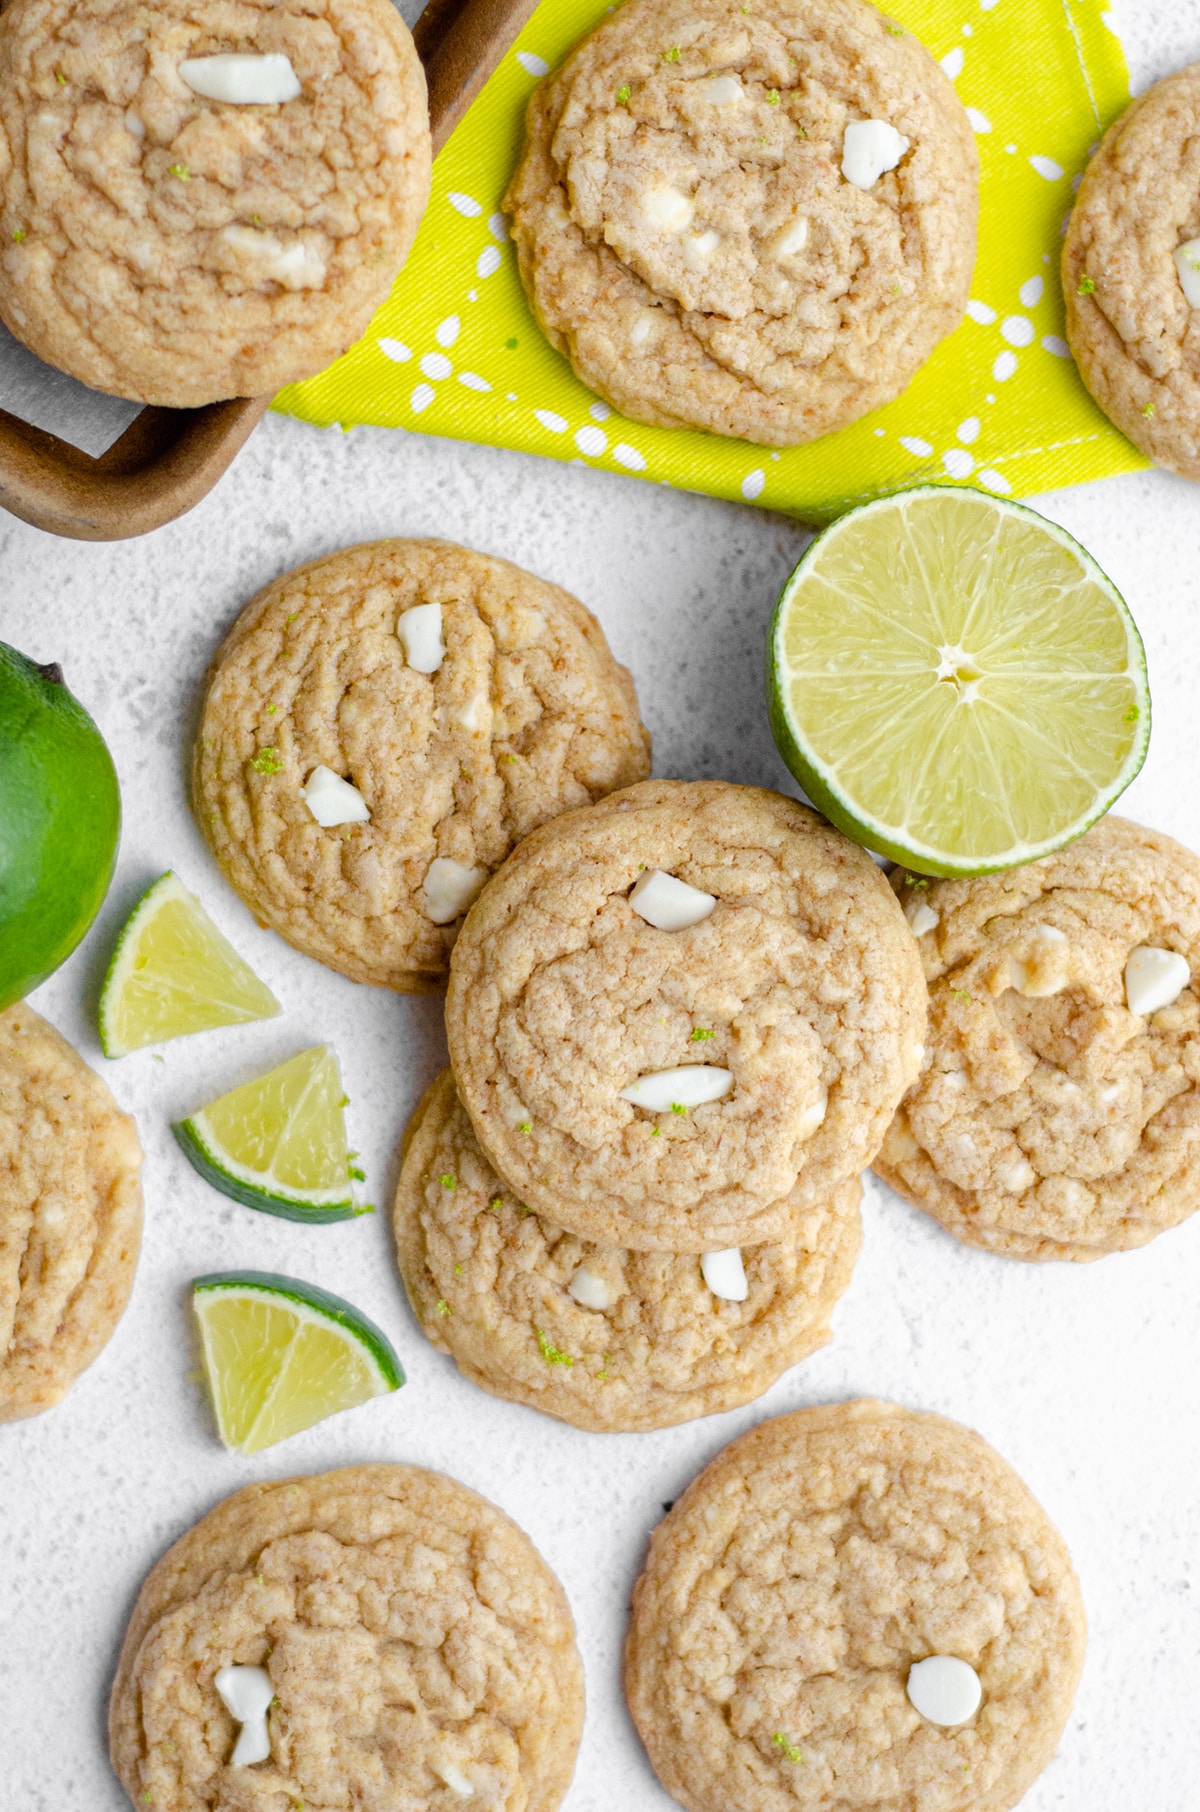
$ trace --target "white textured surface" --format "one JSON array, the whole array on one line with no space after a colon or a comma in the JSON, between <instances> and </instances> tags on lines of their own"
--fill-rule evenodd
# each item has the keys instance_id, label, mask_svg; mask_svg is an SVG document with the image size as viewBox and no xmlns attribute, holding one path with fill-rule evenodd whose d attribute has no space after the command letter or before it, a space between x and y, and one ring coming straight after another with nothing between
<instances>
[{"instance_id":1,"label":"white textured surface","mask_svg":"<svg viewBox=\"0 0 1200 1812\"><path fill-rule=\"evenodd\" d=\"M269 418L216 493L187 519L140 543L101 547L59 542L0 515L0 635L42 661L56 658L109 737L121 772L127 819L117 882L95 931L34 1002L81 1048L137 1117L147 1152L147 1240L131 1307L108 1351L57 1410L0 1431L0 1745L4 1805L16 1812L120 1812L126 1801L106 1765L103 1700L126 1616L142 1575L167 1544L224 1494L249 1480L377 1457L443 1467L498 1501L527 1528L566 1583L578 1621L591 1695L587 1731L567 1812L668 1812L622 1708L618 1673L626 1597L661 1509L716 1450L765 1415L854 1393L878 1393L971 1422L1015 1464L1068 1537L1092 1618L1087 1670L1061 1754L1024 1802L1025 1812L1191 1812L1200 1802L1197 1414L1200 1409L1200 1218L1142 1251L1086 1267L1026 1267L967 1250L871 1182L862 1259L828 1347L751 1408L668 1432L622 1437L586 1435L479 1393L418 1335L394 1273L386 1215L339 1226L301 1228L225 1202L188 1169L167 1122L308 1044L333 1042L352 1098L349 1126L380 1208L388 1206L407 1111L445 1059L439 999L401 999L337 978L261 931L220 879L187 812L185 775L205 665L244 600L283 568L357 539L395 533L441 533L516 560L577 592L599 615L619 656L634 668L659 773L786 785L761 709L761 647L769 607L805 537L782 519L588 471L400 435L324 433ZM222 1453L196 1384L185 1288L196 1273L237 1265L294 1272L349 1296L389 1331L410 1374L407 1388L249 1461ZM1195 679L1200 666L1199 490L1158 473L1049 496L1042 506L1086 543L1125 592L1146 638L1157 714L1150 759L1122 809L1200 848ZM95 1039L95 995L115 930L143 885L172 864L284 1001L284 1017L104 1063ZM1200 0L1169 10L1141 3L1123 15L1141 48L1135 84L1200 54Z\"/></svg>"}]
</instances>

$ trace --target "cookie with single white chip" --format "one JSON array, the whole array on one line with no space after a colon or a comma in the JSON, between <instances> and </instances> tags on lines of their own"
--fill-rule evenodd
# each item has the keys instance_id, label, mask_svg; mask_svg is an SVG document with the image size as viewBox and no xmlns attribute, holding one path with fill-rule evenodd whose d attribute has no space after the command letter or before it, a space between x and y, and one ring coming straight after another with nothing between
<instances>
[{"instance_id":1,"label":"cookie with single white chip","mask_svg":"<svg viewBox=\"0 0 1200 1812\"><path fill-rule=\"evenodd\" d=\"M47 1022L22 1003L0 1014L0 1422L33 1416L55 1405L106 1345L129 1299L138 1257L142 1227L141 1152L133 1120L118 1109L107 1087L76 1052Z\"/></svg>"},{"instance_id":2,"label":"cookie with single white chip","mask_svg":"<svg viewBox=\"0 0 1200 1812\"><path fill-rule=\"evenodd\" d=\"M762 1424L727 1447L693 1482L652 1536L647 1562L634 1590L624 1678L629 1708L666 1791L691 1812L812 1812L837 1805L841 1812L1009 1812L1055 1754L1083 1664L1086 1622L1078 1584L1063 1540L1015 1472L978 1434L954 1422L869 1399L803 1410Z\"/></svg>"},{"instance_id":3,"label":"cookie with single white chip","mask_svg":"<svg viewBox=\"0 0 1200 1812\"><path fill-rule=\"evenodd\" d=\"M467 1378L494 1393L593 1431L654 1429L736 1407L764 1393L782 1373L828 1341L832 1311L848 1285L861 1240L859 1179L847 1179L800 1217L788 1241L699 1255L625 1251L582 1240L532 1213L505 1187L480 1150L448 1070L428 1090L408 1130L394 1213L398 1261L412 1305L430 1341L453 1357Z\"/></svg>"},{"instance_id":4,"label":"cookie with single white chip","mask_svg":"<svg viewBox=\"0 0 1200 1812\"><path fill-rule=\"evenodd\" d=\"M860 0L628 0L583 41L530 101L523 158L505 199L525 289L543 330L587 384L633 420L664 426L688 426L771 445L797 445L834 430L895 397L964 314L975 253L979 166L971 127L946 75L914 36Z\"/></svg>"},{"instance_id":5,"label":"cookie with single white chip","mask_svg":"<svg viewBox=\"0 0 1200 1812\"><path fill-rule=\"evenodd\" d=\"M83 0L10 0L0 15L0 318L35 354L93 387L138 401L184 409L231 397L264 395L323 369L361 336L405 260L428 196L431 152L425 81L411 36L390 0Z\"/></svg>"},{"instance_id":6,"label":"cookie with single white chip","mask_svg":"<svg viewBox=\"0 0 1200 1812\"><path fill-rule=\"evenodd\" d=\"M603 1245L680 1254L789 1241L802 1215L868 1162L919 1066L927 1000L917 950L887 882L867 853L807 808L774 792L722 782L649 781L552 821L519 846L472 906L453 952L446 1013L450 1055L458 1088L483 1152L520 1201L553 1224ZM657 871L683 884L690 911L663 913L664 893L643 884Z\"/></svg>"},{"instance_id":7,"label":"cookie with single white chip","mask_svg":"<svg viewBox=\"0 0 1200 1812\"><path fill-rule=\"evenodd\" d=\"M421 1807L444 1812L469 1802L493 1812L555 1812L570 1783L583 1721L583 1679L571 1615L562 1587L526 1535L496 1506L446 1475L403 1464L376 1464L247 1486L211 1510L160 1559L141 1588L125 1637L109 1707L112 1764L138 1812L149 1806L180 1812L289 1812L296 1807Z\"/></svg>"},{"instance_id":8,"label":"cookie with single white chip","mask_svg":"<svg viewBox=\"0 0 1200 1812\"><path fill-rule=\"evenodd\" d=\"M1192 979L1200 970L1200 858L1162 834L1109 815L1066 849L1025 866L970 880L936 881L897 870L893 880L919 944L930 994L929 1030L921 1073L896 1115L873 1166L884 1180L965 1242L1014 1258L1087 1260L1143 1244L1200 1208L1200 998Z\"/></svg>"},{"instance_id":9,"label":"cookie with single white chip","mask_svg":"<svg viewBox=\"0 0 1200 1812\"><path fill-rule=\"evenodd\" d=\"M1067 335L1084 383L1109 418L1148 458L1195 481L1200 474L1200 64L1193 64L1153 84L1110 126L1088 166L1072 210L1062 258Z\"/></svg>"},{"instance_id":10,"label":"cookie with single white chip","mask_svg":"<svg viewBox=\"0 0 1200 1812\"><path fill-rule=\"evenodd\" d=\"M547 819L646 776L650 740L639 720L632 679L614 659L594 617L569 593L501 560L437 540L389 540L343 550L281 576L246 607L217 656L206 697L194 763L194 803L202 828L226 876L259 918L300 950L353 978L407 992L441 986L458 923L487 877L519 840Z\"/></svg>"}]
</instances>

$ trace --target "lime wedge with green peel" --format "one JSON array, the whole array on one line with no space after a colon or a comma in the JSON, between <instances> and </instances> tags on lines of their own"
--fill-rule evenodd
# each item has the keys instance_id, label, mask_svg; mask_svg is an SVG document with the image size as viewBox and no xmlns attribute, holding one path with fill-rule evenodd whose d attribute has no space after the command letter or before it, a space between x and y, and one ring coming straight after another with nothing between
<instances>
[{"instance_id":1,"label":"lime wedge with green peel","mask_svg":"<svg viewBox=\"0 0 1200 1812\"><path fill-rule=\"evenodd\" d=\"M275 1274L248 1272L207 1275L194 1281L192 1299L200 1330L205 1371L222 1442L231 1450L252 1455L337 1413L398 1389L406 1380L396 1354L383 1333L347 1302L305 1282Z\"/></svg>"},{"instance_id":2,"label":"lime wedge with green peel","mask_svg":"<svg viewBox=\"0 0 1200 1812\"><path fill-rule=\"evenodd\" d=\"M261 982L211 920L198 899L169 871L153 884L134 909L121 934L106 975L99 1008L100 1039L105 1055L114 1058L145 1046L204 1030L277 1016L282 1008L271 991Z\"/></svg>"},{"instance_id":3,"label":"lime wedge with green peel","mask_svg":"<svg viewBox=\"0 0 1200 1812\"><path fill-rule=\"evenodd\" d=\"M351 1185L351 1169L343 1113L346 1102L336 1056L328 1046L319 1046L301 1053L262 1076L244 1084L172 1128L193 1166L222 1193L245 1205L298 1221L329 1222L372 1211L356 1205Z\"/></svg>"},{"instance_id":4,"label":"lime wedge with green peel","mask_svg":"<svg viewBox=\"0 0 1200 1812\"><path fill-rule=\"evenodd\" d=\"M1150 732L1150 702L1141 637L1119 593L1087 553L1058 526L1017 504L967 489L924 486L875 501L843 517L813 541L782 591L769 634L766 688L773 732L784 761L816 806L852 838L922 873L958 877L998 870L1045 855L1081 834L1112 805L1142 767Z\"/></svg>"}]
</instances>

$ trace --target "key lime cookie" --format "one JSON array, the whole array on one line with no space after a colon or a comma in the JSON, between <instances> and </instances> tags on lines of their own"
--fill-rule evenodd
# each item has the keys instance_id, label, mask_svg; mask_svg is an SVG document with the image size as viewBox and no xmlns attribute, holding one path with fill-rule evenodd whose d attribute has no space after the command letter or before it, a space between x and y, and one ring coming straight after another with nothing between
<instances>
[{"instance_id":1,"label":"key lime cookie","mask_svg":"<svg viewBox=\"0 0 1200 1812\"><path fill-rule=\"evenodd\" d=\"M0 1422L36 1415L57 1403L108 1342L129 1298L140 1247L142 1204L139 1176L142 1156L134 1125L76 1051L29 1007L19 1003L0 1014Z\"/></svg>"},{"instance_id":2,"label":"key lime cookie","mask_svg":"<svg viewBox=\"0 0 1200 1812\"><path fill-rule=\"evenodd\" d=\"M0 320L38 356L95 388L147 403L189 408L228 397L267 394L322 369L360 337L403 263L425 207L431 169L425 81L409 32L389 0L109 0L9 0L0 19Z\"/></svg>"},{"instance_id":3,"label":"key lime cookie","mask_svg":"<svg viewBox=\"0 0 1200 1812\"><path fill-rule=\"evenodd\" d=\"M408 1131L393 1219L400 1267L415 1312L431 1342L452 1356L467 1377L487 1390L593 1431L654 1429L735 1407L761 1395L784 1372L829 1340L832 1310L848 1285L861 1240L859 1179L848 1179L800 1217L789 1242L687 1256L604 1247L579 1239L535 1215L507 1190L478 1147L449 1071L428 1090Z\"/></svg>"},{"instance_id":4,"label":"key lime cookie","mask_svg":"<svg viewBox=\"0 0 1200 1812\"><path fill-rule=\"evenodd\" d=\"M1068 338L1084 382L1108 417L1148 458L1193 480L1200 477L1200 66L1196 63L1154 84L1110 127L1086 172L1072 211L1062 262Z\"/></svg>"},{"instance_id":5,"label":"key lime cookie","mask_svg":"<svg viewBox=\"0 0 1200 1812\"><path fill-rule=\"evenodd\" d=\"M779 447L801 444L844 425L897 396L965 312L975 252L979 168L972 129L948 79L917 39L861 0L631 0L600 25L530 100L523 158L506 198L524 286L544 332L582 379L632 420L663 426L689 426Z\"/></svg>"},{"instance_id":6,"label":"key lime cookie","mask_svg":"<svg viewBox=\"0 0 1200 1812\"><path fill-rule=\"evenodd\" d=\"M217 1506L167 1551L144 1582L127 1631L111 1696L108 1731L113 1765L138 1812L149 1806L180 1812L293 1812L293 1808L408 1807L447 1812L468 1800L490 1812L554 1812L570 1783L582 1725L583 1682L570 1611L562 1588L525 1534L493 1504L444 1475L400 1464L376 1464L248 1486Z\"/></svg>"},{"instance_id":7,"label":"key lime cookie","mask_svg":"<svg viewBox=\"0 0 1200 1812\"><path fill-rule=\"evenodd\" d=\"M1086 1617L1065 1543L1016 1474L976 1433L948 1420L865 1399L804 1411L766 1422L728 1446L694 1482L653 1535L646 1567L636 1586L626 1654L626 1694L635 1723L665 1789L690 1812L813 1812L836 1805L845 1812L1008 1812L1055 1754L1076 1690L1084 1655Z\"/></svg>"},{"instance_id":8,"label":"key lime cookie","mask_svg":"<svg viewBox=\"0 0 1200 1812\"><path fill-rule=\"evenodd\" d=\"M409 992L441 986L458 924L487 877L517 842L545 820L647 775L650 749L628 672L613 659L596 620L573 596L511 564L440 540L391 540L346 549L280 577L247 606L219 652L208 689L194 764L194 802L201 825L226 876L259 918L300 950L355 979Z\"/></svg>"},{"instance_id":9,"label":"key lime cookie","mask_svg":"<svg viewBox=\"0 0 1200 1812\"><path fill-rule=\"evenodd\" d=\"M1144 1243L1200 1208L1200 1000L1191 979L1200 971L1200 859L1165 836L1110 815L1064 851L1021 868L969 881L929 881L897 870L893 880L921 949L930 995L930 1023L923 1069L887 1134L874 1168L887 1182L966 1242L1015 1258L1088 1260Z\"/></svg>"},{"instance_id":10,"label":"key lime cookie","mask_svg":"<svg viewBox=\"0 0 1200 1812\"><path fill-rule=\"evenodd\" d=\"M918 955L887 882L866 853L798 802L764 790L716 782L647 782L543 827L517 849L471 910L453 953L446 1017L452 1067L481 1149L518 1199L548 1221L600 1244L681 1254L794 1240L798 1218L869 1161L920 1062L926 999Z\"/></svg>"}]
</instances>

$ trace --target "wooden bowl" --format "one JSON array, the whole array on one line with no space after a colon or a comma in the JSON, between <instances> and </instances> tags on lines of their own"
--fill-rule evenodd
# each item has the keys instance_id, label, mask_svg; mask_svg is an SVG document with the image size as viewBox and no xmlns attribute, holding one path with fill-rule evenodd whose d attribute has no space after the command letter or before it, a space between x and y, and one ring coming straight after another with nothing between
<instances>
[{"instance_id":1,"label":"wooden bowl","mask_svg":"<svg viewBox=\"0 0 1200 1812\"><path fill-rule=\"evenodd\" d=\"M0 507L49 532L76 539L119 540L146 534L192 509L221 477L270 405L270 397L228 400L190 411L147 406L108 450L96 458L0 409ZM427 76L434 153L441 148L534 9L537 0L430 0L413 33Z\"/></svg>"}]
</instances>

